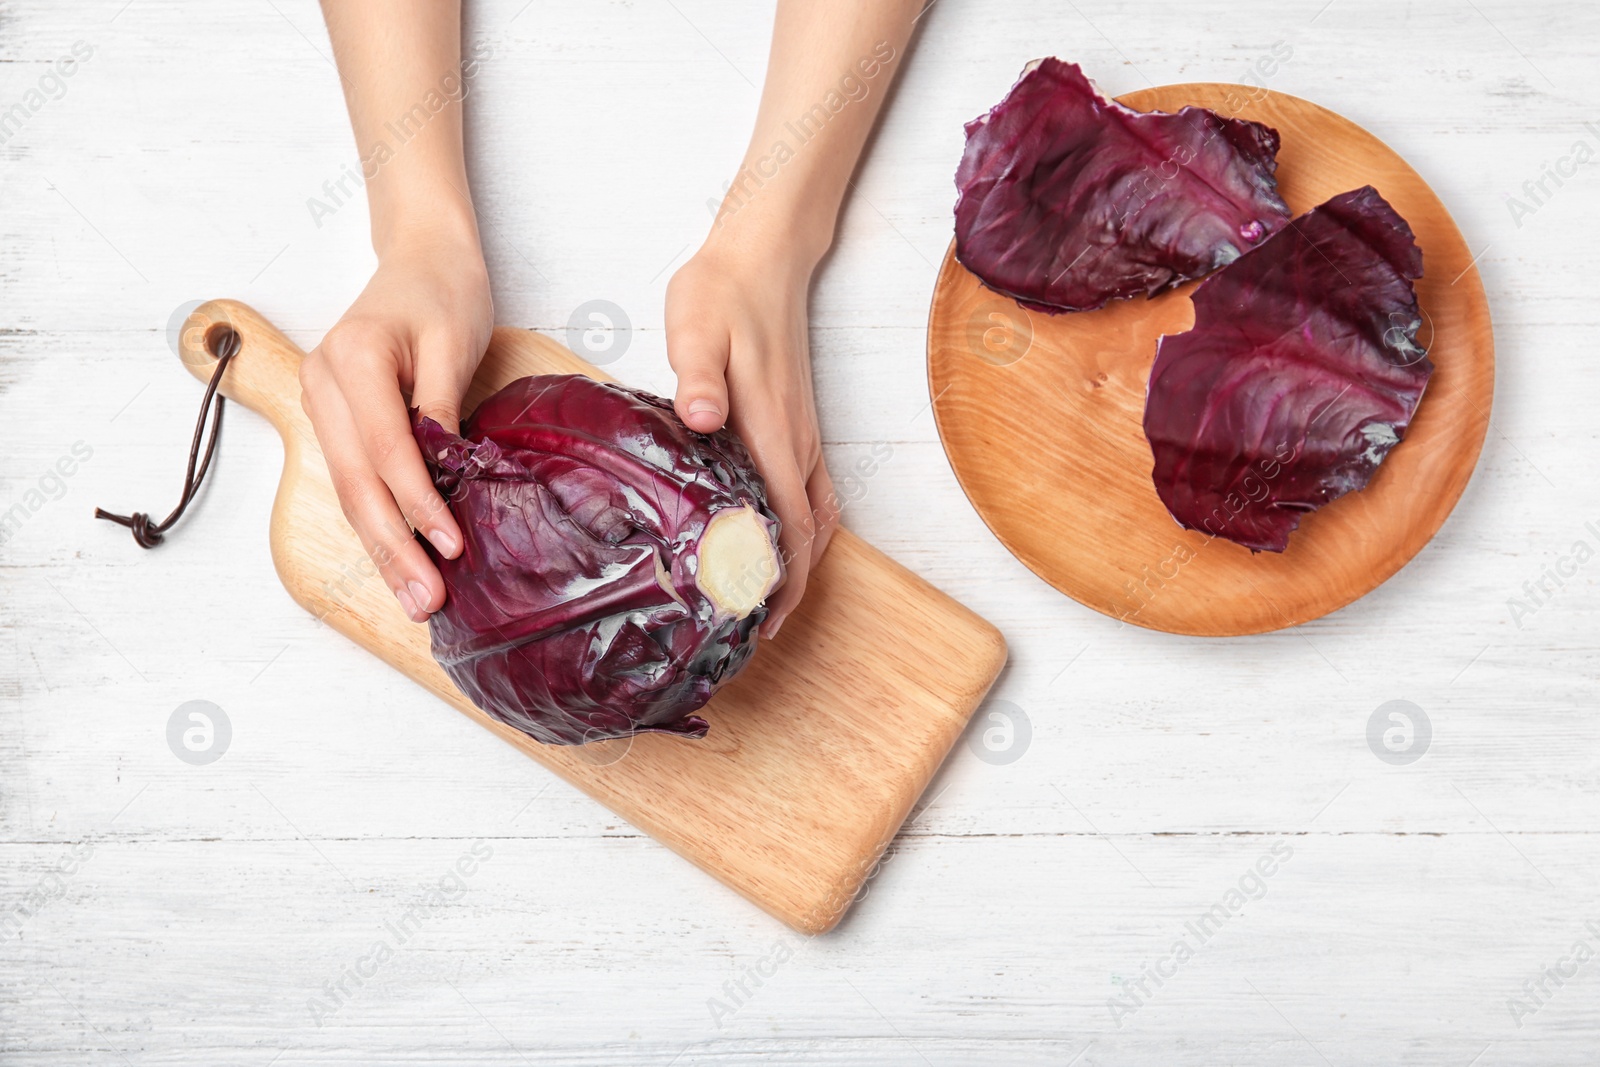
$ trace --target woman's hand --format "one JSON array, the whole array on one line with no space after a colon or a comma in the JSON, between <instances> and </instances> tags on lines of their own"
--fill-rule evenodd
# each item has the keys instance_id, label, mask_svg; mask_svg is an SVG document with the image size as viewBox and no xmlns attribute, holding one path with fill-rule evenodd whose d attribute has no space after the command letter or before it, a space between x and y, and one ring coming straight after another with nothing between
<instances>
[{"instance_id":1,"label":"woman's hand","mask_svg":"<svg viewBox=\"0 0 1600 1067\"><path fill-rule=\"evenodd\" d=\"M408 616L419 623L444 603L445 589L440 573L411 533L419 530L444 557L453 558L462 550L462 532L432 482L411 431L408 404L452 431L458 429L461 401L487 346L493 323L488 277L474 231L460 234L431 234L390 242L369 285L301 365L302 402L316 431L345 515Z\"/></svg>"},{"instance_id":2,"label":"woman's hand","mask_svg":"<svg viewBox=\"0 0 1600 1067\"><path fill-rule=\"evenodd\" d=\"M759 241L717 242L715 237L673 276L667 291L666 325L669 360L678 377L675 405L679 416L694 430L708 434L728 423L745 443L766 483L770 503L782 524L780 550L786 570L784 583L771 599L762 634L771 639L802 596L810 570L820 558L837 523L838 506L821 452L808 346L807 299L812 263Z\"/></svg>"},{"instance_id":3,"label":"woman's hand","mask_svg":"<svg viewBox=\"0 0 1600 1067\"><path fill-rule=\"evenodd\" d=\"M445 600L443 579L411 532L416 528L446 558L457 556L463 543L461 532L429 476L411 431L407 403L451 430L458 429L460 403L484 352L493 326L490 293L464 162L461 107L476 60L462 63L460 0L322 0L346 98L370 207L372 239L380 266L356 301L301 366L302 400L319 439L344 513L407 615L420 623ZM397 142L396 115L407 132Z\"/></svg>"},{"instance_id":4,"label":"woman's hand","mask_svg":"<svg viewBox=\"0 0 1600 1067\"><path fill-rule=\"evenodd\" d=\"M771 599L763 635L771 639L797 603L838 522L838 504L821 452L808 349L807 296L814 270L832 241L842 199L924 0L779 0L765 84L749 148L724 197L712 235L668 285L666 316L668 357L679 378L675 409L692 429L709 433L727 422L743 438L767 484L769 500L783 525L780 548L788 572L784 583Z\"/></svg>"}]
</instances>

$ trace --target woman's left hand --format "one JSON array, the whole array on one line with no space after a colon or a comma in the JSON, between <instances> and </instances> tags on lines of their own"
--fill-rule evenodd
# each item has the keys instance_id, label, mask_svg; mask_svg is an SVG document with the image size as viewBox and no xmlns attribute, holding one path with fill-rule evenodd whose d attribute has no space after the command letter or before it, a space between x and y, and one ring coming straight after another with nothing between
<instances>
[{"instance_id":1,"label":"woman's left hand","mask_svg":"<svg viewBox=\"0 0 1600 1067\"><path fill-rule=\"evenodd\" d=\"M707 434L727 425L743 440L765 481L770 504L782 525L779 545L787 576L771 598L762 636L772 638L802 597L809 574L827 547L838 518L838 504L823 456L812 385L807 320L807 297L812 271L810 263L784 251L783 242L752 238L746 233L736 242L714 237L673 276L667 291L666 328L669 360L678 377L675 405L679 416L694 430Z\"/></svg>"}]
</instances>

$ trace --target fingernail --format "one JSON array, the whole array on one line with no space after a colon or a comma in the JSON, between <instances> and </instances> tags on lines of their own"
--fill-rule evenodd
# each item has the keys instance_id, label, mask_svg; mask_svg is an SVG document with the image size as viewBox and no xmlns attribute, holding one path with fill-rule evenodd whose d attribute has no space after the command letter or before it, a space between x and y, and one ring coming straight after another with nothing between
<instances>
[{"instance_id":1,"label":"fingernail","mask_svg":"<svg viewBox=\"0 0 1600 1067\"><path fill-rule=\"evenodd\" d=\"M416 603L406 588L396 587L393 592L402 608L408 617L415 620L417 613Z\"/></svg>"},{"instance_id":2,"label":"fingernail","mask_svg":"<svg viewBox=\"0 0 1600 1067\"><path fill-rule=\"evenodd\" d=\"M777 637L784 620L780 619L770 625L766 636L768 641L773 640Z\"/></svg>"},{"instance_id":3,"label":"fingernail","mask_svg":"<svg viewBox=\"0 0 1600 1067\"><path fill-rule=\"evenodd\" d=\"M440 528L433 528L427 534L428 539L439 552L447 558L455 558L459 545L457 538L449 532Z\"/></svg>"},{"instance_id":4,"label":"fingernail","mask_svg":"<svg viewBox=\"0 0 1600 1067\"><path fill-rule=\"evenodd\" d=\"M691 415L706 413L721 416L720 408L712 401L705 399L698 399L690 403L688 410Z\"/></svg>"},{"instance_id":5,"label":"fingernail","mask_svg":"<svg viewBox=\"0 0 1600 1067\"><path fill-rule=\"evenodd\" d=\"M415 606L417 615L426 615L425 605L430 601L430 594L425 585L416 580L410 580L407 586Z\"/></svg>"}]
</instances>

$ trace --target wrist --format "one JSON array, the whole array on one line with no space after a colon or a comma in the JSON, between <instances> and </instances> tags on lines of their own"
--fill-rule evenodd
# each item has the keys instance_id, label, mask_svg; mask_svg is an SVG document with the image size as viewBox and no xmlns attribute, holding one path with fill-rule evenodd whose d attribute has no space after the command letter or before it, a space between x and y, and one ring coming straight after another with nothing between
<instances>
[{"instance_id":1,"label":"wrist","mask_svg":"<svg viewBox=\"0 0 1600 1067\"><path fill-rule=\"evenodd\" d=\"M771 157L746 158L727 187L706 242L708 246L733 249L753 249L765 256L778 256L786 263L809 274L823 258L832 243L841 194L830 196L820 175L808 173L807 160L789 157L787 167Z\"/></svg>"},{"instance_id":2,"label":"wrist","mask_svg":"<svg viewBox=\"0 0 1600 1067\"><path fill-rule=\"evenodd\" d=\"M475 215L470 202L452 188L438 195L399 197L373 191L371 197L371 241L380 262L417 253L457 258L465 256L481 261L483 257Z\"/></svg>"},{"instance_id":3,"label":"wrist","mask_svg":"<svg viewBox=\"0 0 1600 1067\"><path fill-rule=\"evenodd\" d=\"M766 271L779 269L799 277L809 278L831 244L833 224L831 214L826 220L811 217L797 206L781 203L776 196L765 201L759 196L739 203L731 190L705 240L703 248L719 256L735 258L758 264Z\"/></svg>"}]
</instances>

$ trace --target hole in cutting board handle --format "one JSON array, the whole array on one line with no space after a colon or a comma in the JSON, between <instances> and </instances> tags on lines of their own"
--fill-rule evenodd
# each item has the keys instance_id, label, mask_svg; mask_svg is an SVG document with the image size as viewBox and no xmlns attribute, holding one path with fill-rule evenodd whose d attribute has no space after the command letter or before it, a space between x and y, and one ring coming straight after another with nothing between
<instances>
[{"instance_id":1,"label":"hole in cutting board handle","mask_svg":"<svg viewBox=\"0 0 1600 1067\"><path fill-rule=\"evenodd\" d=\"M218 359L236 355L242 346L242 337L232 326L225 323L216 323L209 328L205 335L205 348L212 357Z\"/></svg>"}]
</instances>

